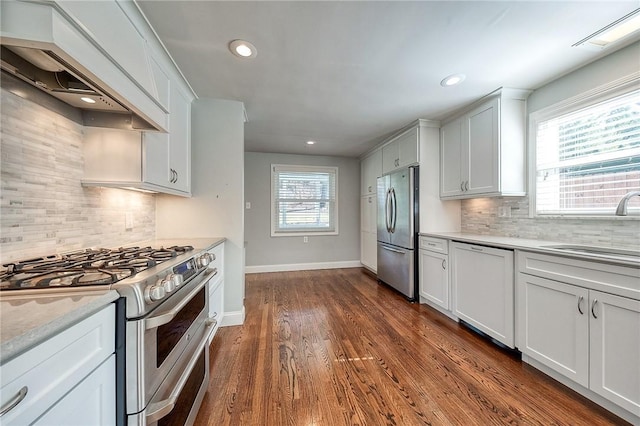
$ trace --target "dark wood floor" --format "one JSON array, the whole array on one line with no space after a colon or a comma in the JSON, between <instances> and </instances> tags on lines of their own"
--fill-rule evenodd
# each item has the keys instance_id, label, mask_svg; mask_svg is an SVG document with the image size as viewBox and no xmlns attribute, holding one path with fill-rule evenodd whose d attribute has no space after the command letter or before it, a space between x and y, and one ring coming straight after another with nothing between
<instances>
[{"instance_id":1,"label":"dark wood floor","mask_svg":"<svg viewBox=\"0 0 640 426\"><path fill-rule=\"evenodd\" d=\"M195 425L316 425L487 425L491 424L594 425L625 424L621 420L522 362L516 357L424 305L411 304L360 269L351 269L255 274L246 277L246 321L244 326L221 328L215 338L211 350L211 381Z\"/></svg>"}]
</instances>

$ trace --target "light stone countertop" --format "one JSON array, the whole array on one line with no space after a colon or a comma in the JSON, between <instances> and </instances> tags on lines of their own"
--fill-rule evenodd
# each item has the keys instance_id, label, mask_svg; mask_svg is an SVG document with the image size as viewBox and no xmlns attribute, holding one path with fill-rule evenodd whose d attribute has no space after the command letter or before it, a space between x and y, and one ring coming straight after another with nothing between
<instances>
[{"instance_id":1,"label":"light stone countertop","mask_svg":"<svg viewBox=\"0 0 640 426\"><path fill-rule=\"evenodd\" d=\"M8 295L3 293L0 297L0 365L53 336L65 330L76 323L89 316L120 297L117 291L108 289L90 290L85 289L69 294L22 294L18 293ZM226 241L226 238L190 238L149 240L125 245L128 246L139 246L168 247L176 245L192 245L196 251L212 248Z\"/></svg>"},{"instance_id":2,"label":"light stone countertop","mask_svg":"<svg viewBox=\"0 0 640 426\"><path fill-rule=\"evenodd\" d=\"M640 268L640 262L629 259L616 258L615 255L608 256L584 253L572 252L550 248L545 246L559 245L572 246L587 246L584 244L575 244L564 242L537 240L509 237L490 235L472 234L456 232L447 232L439 233L430 232L418 234L421 236L441 238L449 240L489 246L506 249L525 250L586 260L633 267ZM609 248L601 247L605 250ZM614 247L609 249L616 250Z\"/></svg>"},{"instance_id":3,"label":"light stone countertop","mask_svg":"<svg viewBox=\"0 0 640 426\"><path fill-rule=\"evenodd\" d=\"M0 298L0 365L53 336L63 331L106 306L120 297L116 290L102 290L96 291L77 293L70 295L49 295L21 297L19 295Z\"/></svg>"}]
</instances>

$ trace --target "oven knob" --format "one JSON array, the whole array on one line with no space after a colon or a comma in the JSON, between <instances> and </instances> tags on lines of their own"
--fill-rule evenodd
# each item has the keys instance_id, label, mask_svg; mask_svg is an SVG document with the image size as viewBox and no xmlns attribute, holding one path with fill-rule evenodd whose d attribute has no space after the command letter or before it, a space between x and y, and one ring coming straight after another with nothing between
<instances>
[{"instance_id":1,"label":"oven knob","mask_svg":"<svg viewBox=\"0 0 640 426\"><path fill-rule=\"evenodd\" d=\"M215 260L215 256L209 253L204 253L204 254L200 256L197 260L197 265L200 267L205 267L214 260Z\"/></svg>"},{"instance_id":2,"label":"oven knob","mask_svg":"<svg viewBox=\"0 0 640 426\"><path fill-rule=\"evenodd\" d=\"M166 293L170 293L175 290L176 286L175 282L172 278L173 274L169 274L162 282L162 286L166 292Z\"/></svg>"},{"instance_id":3,"label":"oven knob","mask_svg":"<svg viewBox=\"0 0 640 426\"><path fill-rule=\"evenodd\" d=\"M163 299L166 295L164 287L159 285L154 285L146 288L145 297L149 303L150 303Z\"/></svg>"},{"instance_id":4,"label":"oven knob","mask_svg":"<svg viewBox=\"0 0 640 426\"><path fill-rule=\"evenodd\" d=\"M181 274L171 274L171 278L175 285L175 287L178 287L182 285L184 281L183 275Z\"/></svg>"}]
</instances>

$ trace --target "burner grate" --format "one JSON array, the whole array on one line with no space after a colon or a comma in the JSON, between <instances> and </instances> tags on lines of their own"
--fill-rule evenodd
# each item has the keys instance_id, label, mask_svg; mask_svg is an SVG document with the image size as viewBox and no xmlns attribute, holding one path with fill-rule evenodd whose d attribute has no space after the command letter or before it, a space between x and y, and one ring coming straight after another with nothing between
<instances>
[{"instance_id":1,"label":"burner grate","mask_svg":"<svg viewBox=\"0 0 640 426\"><path fill-rule=\"evenodd\" d=\"M140 272L192 250L193 246L174 246L165 248L139 247L135 246L115 249L87 249L69 253L40 257L4 264L5 270L0 271L0 290L12 290L25 289L98 285L108 285L133 276Z\"/></svg>"}]
</instances>

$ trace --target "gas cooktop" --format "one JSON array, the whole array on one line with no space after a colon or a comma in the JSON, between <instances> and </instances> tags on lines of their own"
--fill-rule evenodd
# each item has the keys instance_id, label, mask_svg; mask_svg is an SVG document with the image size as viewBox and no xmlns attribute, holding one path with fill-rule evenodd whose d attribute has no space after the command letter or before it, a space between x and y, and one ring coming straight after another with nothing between
<instances>
[{"instance_id":1,"label":"gas cooktop","mask_svg":"<svg viewBox=\"0 0 640 426\"><path fill-rule=\"evenodd\" d=\"M47 256L16 262L8 263L3 265L4 270L0 270L0 290L42 289L53 288L66 288L88 286L110 285L122 280L133 277L140 272L194 250L193 246L172 246L167 248L137 247L130 247L114 249L89 249L63 254Z\"/></svg>"}]
</instances>

